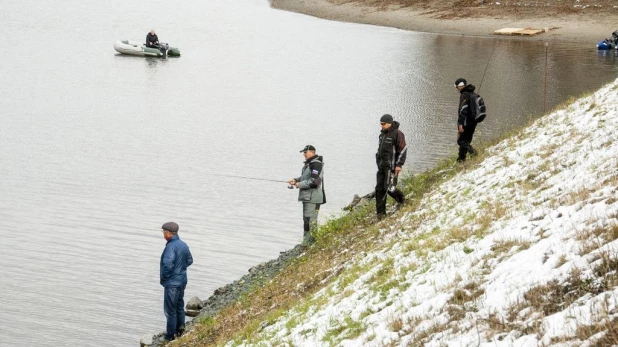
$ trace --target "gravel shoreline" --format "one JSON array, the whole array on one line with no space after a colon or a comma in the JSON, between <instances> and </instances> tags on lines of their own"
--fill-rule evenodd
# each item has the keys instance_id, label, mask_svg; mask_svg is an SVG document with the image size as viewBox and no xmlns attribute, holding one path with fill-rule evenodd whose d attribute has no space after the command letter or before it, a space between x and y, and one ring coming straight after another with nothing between
<instances>
[{"instance_id":1,"label":"gravel shoreline","mask_svg":"<svg viewBox=\"0 0 618 347\"><path fill-rule=\"evenodd\" d=\"M391 27L413 31L455 35L503 37L522 40L536 40L545 41L554 40L581 43L589 43L593 48L602 39L610 36L611 32L618 29L618 16L615 12L607 13L599 11L575 14L549 15L545 16L537 14L524 16L505 13L501 15L495 14L473 18L441 19L431 15L429 10L412 8L392 8L382 9L357 3L334 4L326 0L272 0L270 5L274 8L309 15L324 19ZM544 33L533 37L511 36L501 36L493 35L493 31L509 27L529 27L537 29L548 28L556 28Z\"/></svg>"}]
</instances>

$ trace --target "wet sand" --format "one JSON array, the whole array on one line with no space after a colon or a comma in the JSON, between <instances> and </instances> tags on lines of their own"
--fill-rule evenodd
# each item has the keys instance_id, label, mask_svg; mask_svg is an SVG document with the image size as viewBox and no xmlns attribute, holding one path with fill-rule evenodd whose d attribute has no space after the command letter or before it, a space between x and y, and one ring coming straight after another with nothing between
<instances>
[{"instance_id":1,"label":"wet sand","mask_svg":"<svg viewBox=\"0 0 618 347\"><path fill-rule=\"evenodd\" d=\"M391 27L420 32L474 36L493 36L494 31L502 28L529 27L537 29L550 28L556 28L532 37L516 36L509 36L517 39L534 40L550 40L570 41L580 43L589 43L594 46L598 41L610 36L612 32L618 28L618 15L608 14L598 11L580 14L543 15L538 13L526 16L509 14L494 10L489 14L474 18L441 19L431 15L429 9L403 8L396 8L382 9L357 3L335 4L325 0L272 0L271 4L273 8L305 14L325 19Z\"/></svg>"}]
</instances>

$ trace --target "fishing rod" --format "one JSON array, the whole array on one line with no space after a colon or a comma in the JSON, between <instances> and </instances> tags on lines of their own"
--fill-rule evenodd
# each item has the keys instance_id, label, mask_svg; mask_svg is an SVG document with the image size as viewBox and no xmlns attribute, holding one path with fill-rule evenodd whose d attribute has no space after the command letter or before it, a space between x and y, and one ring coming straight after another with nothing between
<instances>
[{"instance_id":1,"label":"fishing rod","mask_svg":"<svg viewBox=\"0 0 618 347\"><path fill-rule=\"evenodd\" d=\"M219 176L226 177L238 178L242 179L253 180L266 181L270 182L287 183L287 181L283 180L278 180L261 178L253 177L242 176L230 175L221 175Z\"/></svg>"},{"instance_id":2,"label":"fishing rod","mask_svg":"<svg viewBox=\"0 0 618 347\"><path fill-rule=\"evenodd\" d=\"M476 92L479 93L483 82L490 62L494 51L495 49L496 40L494 37L493 42L492 50L491 52L485 68L479 87Z\"/></svg>"},{"instance_id":3,"label":"fishing rod","mask_svg":"<svg viewBox=\"0 0 618 347\"><path fill-rule=\"evenodd\" d=\"M234 175L219 175L215 174L215 176L223 177L240 178L238 179L254 180L270 182L284 183L288 183L288 181L284 180L280 180L270 179L255 177L242 176ZM292 189L295 187L293 186L288 184L288 189Z\"/></svg>"}]
</instances>

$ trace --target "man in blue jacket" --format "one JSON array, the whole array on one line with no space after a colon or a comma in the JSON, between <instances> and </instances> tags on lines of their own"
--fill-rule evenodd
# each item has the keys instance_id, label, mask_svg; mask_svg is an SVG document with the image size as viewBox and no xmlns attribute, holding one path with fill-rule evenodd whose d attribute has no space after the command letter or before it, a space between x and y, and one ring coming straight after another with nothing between
<instances>
[{"instance_id":1,"label":"man in blue jacket","mask_svg":"<svg viewBox=\"0 0 618 347\"><path fill-rule=\"evenodd\" d=\"M187 282L187 267L193 263L193 259L188 246L177 235L179 228L178 224L174 222L163 223L162 229L163 235L167 242L160 261L160 283L164 288L164 310L167 322L165 339L170 341L184 332L185 322L184 299L184 292Z\"/></svg>"}]
</instances>

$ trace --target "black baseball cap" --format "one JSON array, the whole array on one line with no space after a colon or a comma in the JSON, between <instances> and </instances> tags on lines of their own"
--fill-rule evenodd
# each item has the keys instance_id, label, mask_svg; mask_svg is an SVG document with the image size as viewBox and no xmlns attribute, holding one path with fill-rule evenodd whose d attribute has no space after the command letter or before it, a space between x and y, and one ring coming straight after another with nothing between
<instances>
[{"instance_id":1,"label":"black baseball cap","mask_svg":"<svg viewBox=\"0 0 618 347\"><path fill-rule=\"evenodd\" d=\"M307 145L300 151L301 153L306 152L312 150L310 151L314 151L316 150L314 146L310 145Z\"/></svg>"}]
</instances>

